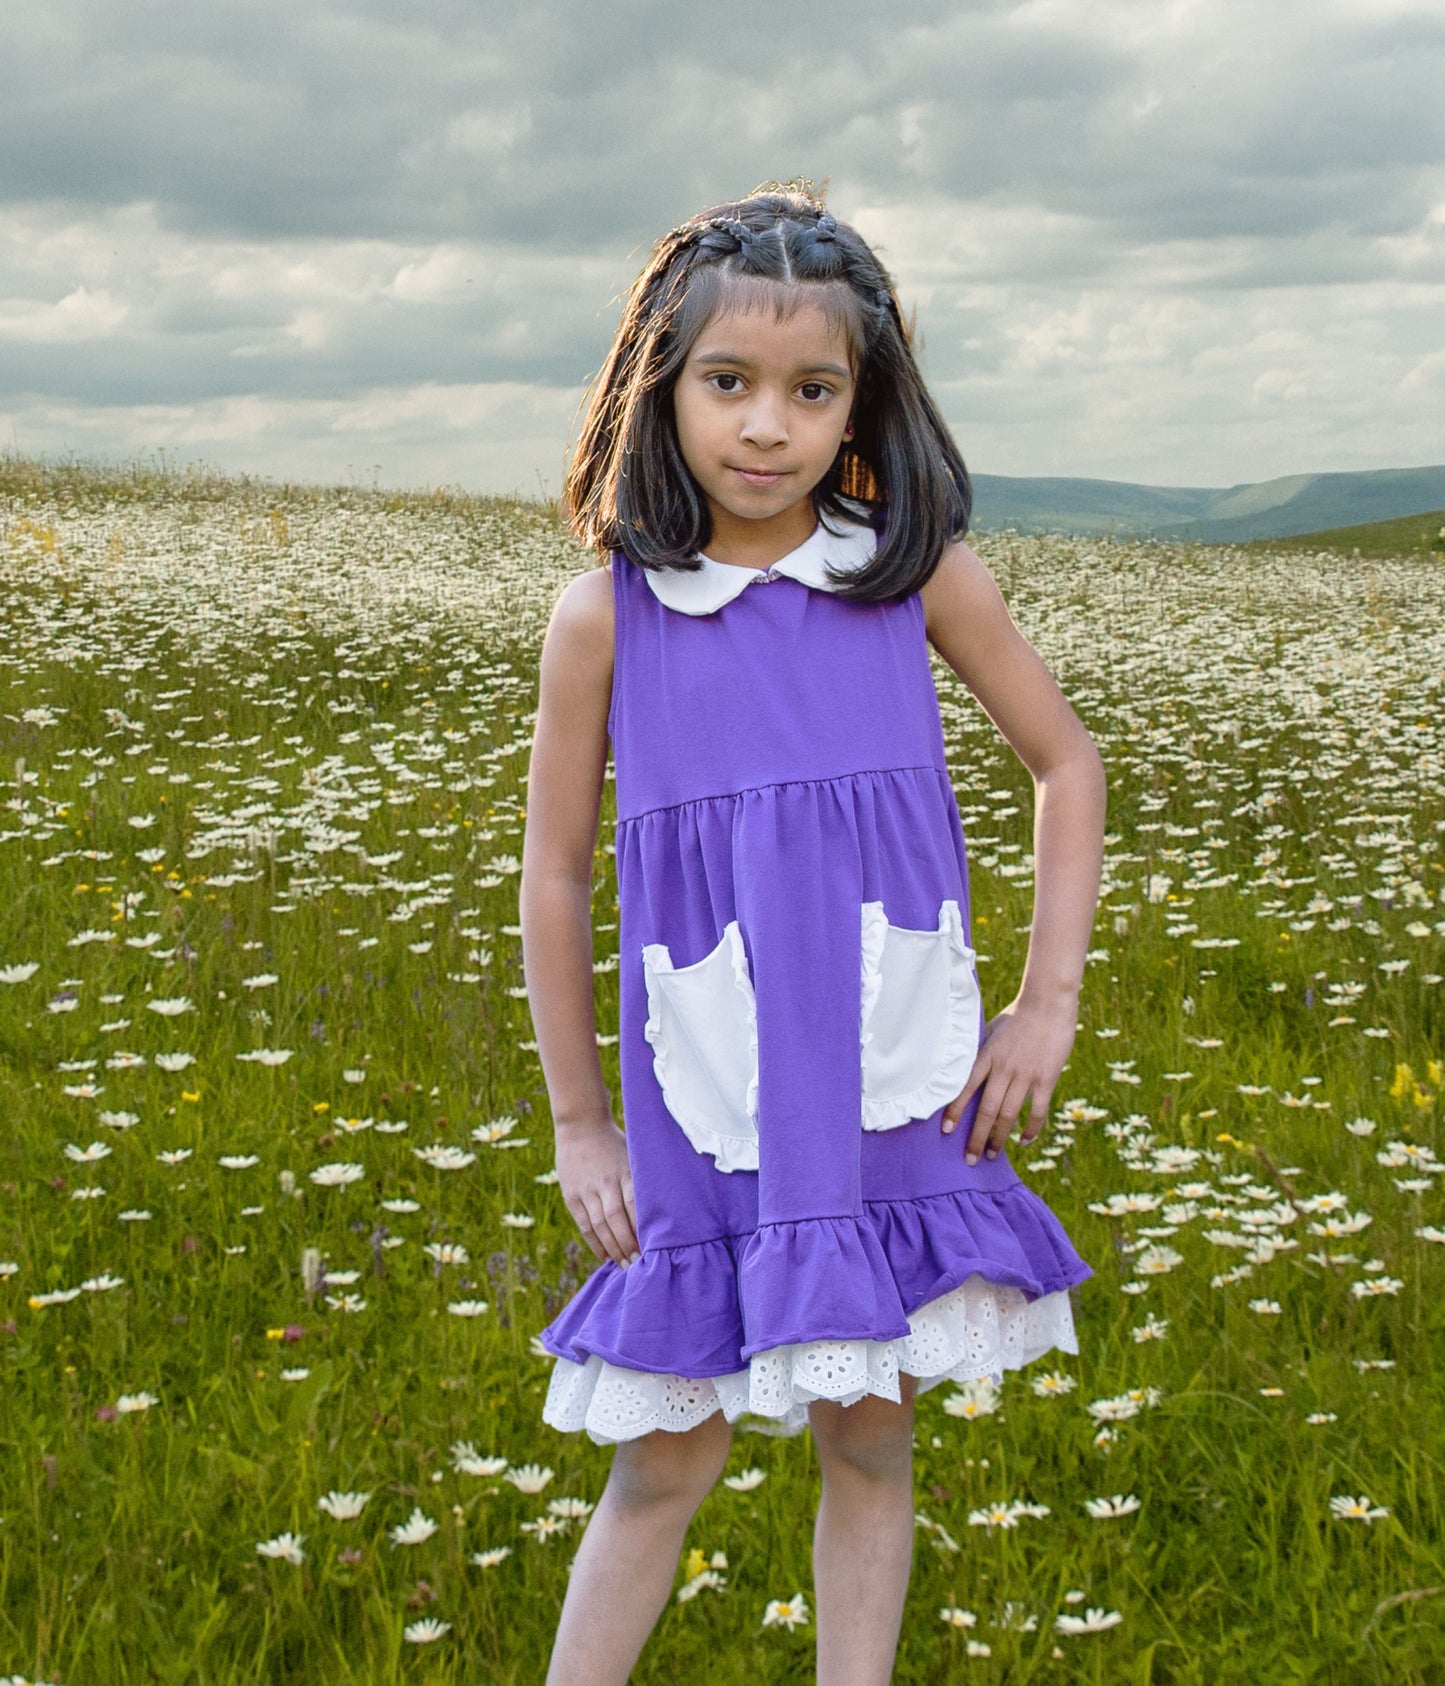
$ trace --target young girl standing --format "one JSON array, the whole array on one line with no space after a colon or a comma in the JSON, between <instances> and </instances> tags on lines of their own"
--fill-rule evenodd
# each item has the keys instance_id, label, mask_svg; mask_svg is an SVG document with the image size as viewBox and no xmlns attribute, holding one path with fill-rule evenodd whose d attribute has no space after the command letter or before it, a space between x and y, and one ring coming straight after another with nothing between
<instances>
[{"instance_id":1,"label":"young girl standing","mask_svg":"<svg viewBox=\"0 0 1445 1686\"><path fill-rule=\"evenodd\" d=\"M858 233L792 183L700 214L664 235L630 292L568 476L563 500L574 535L609 559L561 592L543 644L520 898L526 983L553 1113L559 1187L599 1266L540 1338L555 1359L543 1421L616 1447L608 1480L575 1558L547 1678L549 1686L622 1686L668 1598L688 1523L725 1466L735 1422L745 1414L781 1433L812 1429L823 1477L814 1544L819 1683L858 1686L890 1679L912 1560L912 1399L930 1386L1016 1370L1052 1348L1078 1352L1068 1290L1094 1274L1003 1151L1028 1098L1023 1145L1037 1137L1070 1047L1099 886L1106 782L1097 749L963 538L972 500L965 466L923 383L888 275ZM928 654L930 643L973 692L1035 779L1035 910L1019 994L985 1021L971 939L966 856ZM622 1132L595 1051L590 886L609 739L616 777Z\"/></svg>"}]
</instances>

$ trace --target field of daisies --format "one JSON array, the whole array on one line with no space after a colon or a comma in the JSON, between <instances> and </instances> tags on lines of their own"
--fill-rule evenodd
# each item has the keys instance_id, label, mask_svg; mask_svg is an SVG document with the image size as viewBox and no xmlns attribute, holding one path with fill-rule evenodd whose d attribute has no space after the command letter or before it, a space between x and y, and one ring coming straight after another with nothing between
<instances>
[{"instance_id":1,"label":"field of daisies","mask_svg":"<svg viewBox=\"0 0 1445 1686\"><path fill-rule=\"evenodd\" d=\"M563 1204L521 963L518 894L539 641L561 585L585 565L546 505L6 461L0 483L0 1683L540 1682L573 1558L612 1453L539 1421L550 1365L536 1337L596 1265ZM1445 1678L1445 1244L1441 974L1445 969L1445 564L998 536L975 543L1101 748L1111 776L1105 882L1074 1048L1043 1137L1012 1156L1097 1272L1074 1296L1081 1352L917 1402L915 1555L898 1682L1431 1682ZM818 1477L811 1440L738 1428L727 1473L697 1515L670 1602L633 1678L720 1686L812 1678L811 1538ZM1032 785L970 694L933 658L967 842L986 1009L1017 988L1031 908ZM616 1098L617 936L609 785L594 881L598 1044Z\"/></svg>"}]
</instances>

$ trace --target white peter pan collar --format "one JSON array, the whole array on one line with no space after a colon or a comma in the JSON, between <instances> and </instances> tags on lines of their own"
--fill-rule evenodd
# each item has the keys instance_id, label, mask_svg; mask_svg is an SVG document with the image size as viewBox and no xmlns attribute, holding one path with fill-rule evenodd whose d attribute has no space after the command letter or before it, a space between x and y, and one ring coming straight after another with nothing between
<instances>
[{"instance_id":1,"label":"white peter pan collar","mask_svg":"<svg viewBox=\"0 0 1445 1686\"><path fill-rule=\"evenodd\" d=\"M690 615L709 615L739 595L749 585L784 575L815 589L834 592L840 584L827 578L826 564L851 571L863 567L875 554L877 538L871 527L850 522L840 524L842 531L832 532L820 522L805 542L764 570L723 563L698 552L701 568L697 571L642 569L655 596L668 608Z\"/></svg>"}]
</instances>

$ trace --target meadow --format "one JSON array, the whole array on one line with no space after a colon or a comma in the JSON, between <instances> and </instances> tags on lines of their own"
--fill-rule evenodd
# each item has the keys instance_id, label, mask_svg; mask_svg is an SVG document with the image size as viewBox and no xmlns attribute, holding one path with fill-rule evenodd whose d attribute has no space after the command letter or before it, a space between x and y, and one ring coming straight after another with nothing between
<instances>
[{"instance_id":1,"label":"meadow","mask_svg":"<svg viewBox=\"0 0 1445 1686\"><path fill-rule=\"evenodd\" d=\"M44 466L6 458L0 480L0 1683L539 1683L574 1555L612 1453L539 1421L550 1363L535 1337L595 1265L562 1202L523 974L517 905L539 643L558 590L586 565L544 503L276 484L196 472ZM936 1388L916 1406L916 1552L896 1681L1426 1684L1445 1680L1445 1442L1442 972L1445 968L1445 561L998 535L976 545L1104 754L1110 787L1105 881L1074 1048L1040 1141L1011 1155L1097 1273L1073 1295L1080 1345L989 1385ZM671 1600L633 1678L723 1686L812 1678L813 1442L738 1427L727 1472L696 1516ZM1032 907L1032 784L966 688L933 656L952 774L966 828L985 1009L1016 990ZM598 1048L618 1108L615 884L608 783L593 877Z\"/></svg>"}]
</instances>

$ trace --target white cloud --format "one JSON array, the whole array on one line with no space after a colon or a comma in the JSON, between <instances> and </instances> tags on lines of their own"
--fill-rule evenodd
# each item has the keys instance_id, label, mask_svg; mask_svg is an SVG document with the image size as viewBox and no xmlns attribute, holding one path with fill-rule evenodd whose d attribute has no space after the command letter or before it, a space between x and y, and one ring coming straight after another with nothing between
<instances>
[{"instance_id":1,"label":"white cloud","mask_svg":"<svg viewBox=\"0 0 1445 1686\"><path fill-rule=\"evenodd\" d=\"M0 344L7 340L36 344L86 341L107 338L128 315L128 306L102 289L94 292L82 284L52 303L41 300L6 298L0 300Z\"/></svg>"}]
</instances>

